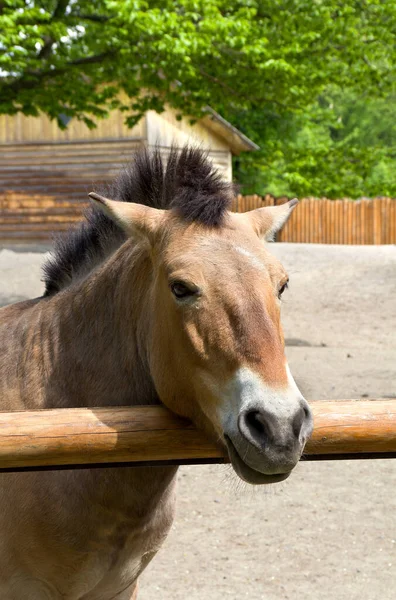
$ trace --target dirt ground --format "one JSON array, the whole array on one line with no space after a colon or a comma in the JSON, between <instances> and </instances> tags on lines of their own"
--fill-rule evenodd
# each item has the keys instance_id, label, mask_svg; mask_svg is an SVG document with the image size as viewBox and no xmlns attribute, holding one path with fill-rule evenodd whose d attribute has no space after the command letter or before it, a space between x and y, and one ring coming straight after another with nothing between
<instances>
[{"instance_id":1,"label":"dirt ground","mask_svg":"<svg viewBox=\"0 0 396 600\"><path fill-rule=\"evenodd\" d=\"M396 460L301 463L285 483L256 489L240 482L227 466L196 466L180 468L177 516L172 530L163 548L141 578L139 600L221 600L225 599L278 600L301 598L308 600L393 600L396 596ZM272 244L271 249L283 261L290 274L290 288L285 295L283 318L290 367L306 399L322 399L396 396L396 246L358 247L292 244ZM43 258L42 248L35 252L4 250L0 252L0 305L41 294L40 268Z\"/></svg>"}]
</instances>

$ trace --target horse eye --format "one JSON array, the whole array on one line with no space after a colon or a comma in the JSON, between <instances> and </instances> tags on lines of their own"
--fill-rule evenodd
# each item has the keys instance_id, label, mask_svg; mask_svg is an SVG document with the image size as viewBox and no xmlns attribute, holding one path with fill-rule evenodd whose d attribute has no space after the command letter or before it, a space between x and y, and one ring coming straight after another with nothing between
<instances>
[{"instance_id":1,"label":"horse eye","mask_svg":"<svg viewBox=\"0 0 396 600\"><path fill-rule=\"evenodd\" d=\"M278 297L280 300L283 293L288 287L288 281L290 280L287 280L280 288L278 291Z\"/></svg>"},{"instance_id":2,"label":"horse eye","mask_svg":"<svg viewBox=\"0 0 396 600\"><path fill-rule=\"evenodd\" d=\"M176 298L181 299L195 295L196 291L189 288L185 283L178 281L174 282L170 285L170 287L172 292Z\"/></svg>"}]
</instances>

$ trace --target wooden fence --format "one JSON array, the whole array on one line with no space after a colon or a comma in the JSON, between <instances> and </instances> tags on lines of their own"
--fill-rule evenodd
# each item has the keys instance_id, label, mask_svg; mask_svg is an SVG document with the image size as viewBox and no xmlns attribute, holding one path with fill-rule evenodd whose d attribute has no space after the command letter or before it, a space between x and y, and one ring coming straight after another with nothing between
<instances>
[{"instance_id":1,"label":"wooden fence","mask_svg":"<svg viewBox=\"0 0 396 600\"><path fill-rule=\"evenodd\" d=\"M192 464L210 462L224 462L228 460L223 449L187 421L177 416L162 406L134 406L136 407L76 408L0 413L0 471L36 470L90 466L112 466L154 464ZM396 458L396 399L352 400L314 401L311 405L314 417L314 431L304 451L304 460L335 460L357 458Z\"/></svg>"},{"instance_id":2,"label":"wooden fence","mask_svg":"<svg viewBox=\"0 0 396 600\"><path fill-rule=\"evenodd\" d=\"M348 199L336 200L306 198L301 200L284 228L277 236L277 241L290 242L345 244L396 244L396 199L384 198L366 199L354 201ZM84 191L79 190L77 195L47 195L40 193L33 195L11 190L0 195L0 242L17 241L15 242L46 241L51 240L52 234L64 230L81 219L83 211L89 203L84 200ZM234 200L232 209L240 213L257 208L285 202L286 198L277 199L268 195L264 197L254 196L239 196Z\"/></svg>"},{"instance_id":3,"label":"wooden fence","mask_svg":"<svg viewBox=\"0 0 396 600\"><path fill-rule=\"evenodd\" d=\"M307 198L301 199L288 222L277 237L277 241L334 244L396 244L396 199L383 197L372 199L352 200L348 199L336 200ZM233 203L233 211L243 212L263 206L268 206L285 202L287 198L281 198L277 200L272 196L268 195L264 197L254 196L238 196Z\"/></svg>"}]
</instances>

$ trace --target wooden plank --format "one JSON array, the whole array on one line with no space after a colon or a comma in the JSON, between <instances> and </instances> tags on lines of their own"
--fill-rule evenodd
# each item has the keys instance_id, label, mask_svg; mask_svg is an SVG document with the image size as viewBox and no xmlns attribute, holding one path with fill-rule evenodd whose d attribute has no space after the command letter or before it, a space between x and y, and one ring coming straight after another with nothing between
<instances>
[{"instance_id":1,"label":"wooden plank","mask_svg":"<svg viewBox=\"0 0 396 600\"><path fill-rule=\"evenodd\" d=\"M29 226L34 223L37 224L50 224L55 227L59 224L69 224L76 223L82 220L82 215L77 214L73 215L62 215L50 214L46 216L38 215L12 215L0 216L0 228L4 225L17 227L20 226L24 228Z\"/></svg>"},{"instance_id":2,"label":"wooden plank","mask_svg":"<svg viewBox=\"0 0 396 600\"><path fill-rule=\"evenodd\" d=\"M223 462L225 458L223 449L186 421L176 416L162 406L139 406L135 407L54 409L22 412L0 413L0 469L13 469L29 467L123 463L135 463L216 459ZM396 453L396 400L392 399L357 401L351 400L311 402L315 425L313 434L305 449L304 458L314 459L329 455Z\"/></svg>"},{"instance_id":3,"label":"wooden plank","mask_svg":"<svg viewBox=\"0 0 396 600\"><path fill-rule=\"evenodd\" d=\"M348 231L348 244L352 244L355 243L354 240L355 229L354 216L354 203L352 200L348 200L347 203L347 207L348 219L347 223Z\"/></svg>"},{"instance_id":4,"label":"wooden plank","mask_svg":"<svg viewBox=\"0 0 396 600\"><path fill-rule=\"evenodd\" d=\"M315 243L317 225L316 220L316 200L313 198L310 199L309 215L310 239L311 243Z\"/></svg>"},{"instance_id":5,"label":"wooden plank","mask_svg":"<svg viewBox=\"0 0 396 600\"><path fill-rule=\"evenodd\" d=\"M10 225L3 223L0 224L0 238L8 232L12 232L19 229L29 232L43 232L47 231L50 233L54 231L67 230L71 224L69 222L65 223L42 223L44 222L36 223L24 222L17 226L14 224L10 224Z\"/></svg>"},{"instance_id":6,"label":"wooden plank","mask_svg":"<svg viewBox=\"0 0 396 600\"><path fill-rule=\"evenodd\" d=\"M365 244L366 233L367 217L366 206L366 202L365 200L361 200L360 202L359 200L360 208L360 244L363 245Z\"/></svg>"},{"instance_id":7,"label":"wooden plank","mask_svg":"<svg viewBox=\"0 0 396 600\"><path fill-rule=\"evenodd\" d=\"M295 215L295 225L294 230L291 236L288 241L295 242L301 242L301 237L300 233L302 217L304 210L304 199L302 199L294 211Z\"/></svg>"},{"instance_id":8,"label":"wooden plank","mask_svg":"<svg viewBox=\"0 0 396 600\"><path fill-rule=\"evenodd\" d=\"M384 198L382 197L381 197L377 199L378 206L377 209L378 214L377 217L378 228L377 235L377 242L378 244L382 244L384 243L383 239L384 235L383 213L383 211Z\"/></svg>"},{"instance_id":9,"label":"wooden plank","mask_svg":"<svg viewBox=\"0 0 396 600\"><path fill-rule=\"evenodd\" d=\"M339 221L338 224L339 229L338 232L339 238L338 243L343 245L346 244L346 238L345 215L345 199L337 200L338 210Z\"/></svg>"},{"instance_id":10,"label":"wooden plank","mask_svg":"<svg viewBox=\"0 0 396 600\"><path fill-rule=\"evenodd\" d=\"M324 237L325 233L323 229L322 204L322 198L318 198L314 199L315 205L314 216L315 222L314 235L315 243L323 243L322 241Z\"/></svg>"},{"instance_id":11,"label":"wooden plank","mask_svg":"<svg viewBox=\"0 0 396 600\"><path fill-rule=\"evenodd\" d=\"M325 205L324 209L326 214L326 236L325 243L330 243L331 238L332 224L332 204L331 200L326 199L325 201Z\"/></svg>"},{"instance_id":12,"label":"wooden plank","mask_svg":"<svg viewBox=\"0 0 396 600\"><path fill-rule=\"evenodd\" d=\"M310 243L310 220L309 216L310 208L310 203L311 199L307 198L304 203L304 207L302 224L301 231L301 240L304 244L304 242Z\"/></svg>"},{"instance_id":13,"label":"wooden plank","mask_svg":"<svg viewBox=\"0 0 396 600\"><path fill-rule=\"evenodd\" d=\"M333 200L334 223L333 234L333 242L331 243L338 244L339 242L339 223L338 206L338 202L337 200Z\"/></svg>"},{"instance_id":14,"label":"wooden plank","mask_svg":"<svg viewBox=\"0 0 396 600\"><path fill-rule=\"evenodd\" d=\"M373 200L373 244L381 244L381 228L382 230L381 221L381 199L377 198Z\"/></svg>"},{"instance_id":15,"label":"wooden plank","mask_svg":"<svg viewBox=\"0 0 396 600\"><path fill-rule=\"evenodd\" d=\"M318 198L314 200L315 205L314 220L315 218L314 232L314 236L315 244L320 244L322 239L322 221L320 207L321 203L319 198Z\"/></svg>"},{"instance_id":16,"label":"wooden plank","mask_svg":"<svg viewBox=\"0 0 396 600\"><path fill-rule=\"evenodd\" d=\"M327 203L329 217L328 222L328 227L327 242L329 243L333 243L334 228L335 220L335 216L334 203L332 200L328 200Z\"/></svg>"},{"instance_id":17,"label":"wooden plank","mask_svg":"<svg viewBox=\"0 0 396 600\"><path fill-rule=\"evenodd\" d=\"M16 157L7 155L7 153L2 156L2 162L5 168L24 167L24 166L35 165L38 167L49 164L69 164L82 162L91 163L126 163L130 161L130 157L128 151L115 153L106 151L106 149L102 149L100 153L85 152L77 153L72 153L67 155L58 153L33 154L21 155Z\"/></svg>"},{"instance_id":18,"label":"wooden plank","mask_svg":"<svg viewBox=\"0 0 396 600\"><path fill-rule=\"evenodd\" d=\"M2 153L8 150L17 152L21 150L21 152L30 150L51 149L51 153L56 149L66 149L63 151L68 151L68 149L87 148L94 151L98 148L105 146L113 146L121 148L136 147L142 147L146 145L144 140L140 138L131 136L131 137L121 139L109 138L102 138L99 140L75 140L71 141L67 140L47 141L28 141L4 143L0 142L0 152Z\"/></svg>"},{"instance_id":19,"label":"wooden plank","mask_svg":"<svg viewBox=\"0 0 396 600\"><path fill-rule=\"evenodd\" d=\"M326 219L327 215L325 211L326 205L326 200L323 198L321 198L318 203L318 217L320 225L320 227L319 232L320 230L319 242L317 243L326 243L327 224L327 220Z\"/></svg>"},{"instance_id":20,"label":"wooden plank","mask_svg":"<svg viewBox=\"0 0 396 600\"><path fill-rule=\"evenodd\" d=\"M78 194L78 198L73 198L68 196L64 197L58 196L49 198L41 197L30 202L28 197L24 199L20 199L18 198L12 201L7 201L2 204L5 210L9 211L28 212L36 210L50 211L55 209L76 211L84 209L90 204L85 200L85 196L83 196L84 200L81 199L81 194ZM0 195L0 203L1 201L1 193Z\"/></svg>"},{"instance_id":21,"label":"wooden plank","mask_svg":"<svg viewBox=\"0 0 396 600\"><path fill-rule=\"evenodd\" d=\"M339 207L339 202L338 200L334 200L334 218L335 222L334 235L334 244L339 244L340 242L340 228Z\"/></svg>"},{"instance_id":22,"label":"wooden plank","mask_svg":"<svg viewBox=\"0 0 396 600\"><path fill-rule=\"evenodd\" d=\"M42 146L18 146L0 145L0 151L2 155L10 161L17 161L28 158L35 157L43 158L57 156L57 157L66 158L89 155L95 156L114 155L123 155L128 154L132 155L136 151L139 146L133 143L113 144L96 143L98 144L71 145L73 144L61 145L61 144Z\"/></svg>"},{"instance_id":23,"label":"wooden plank","mask_svg":"<svg viewBox=\"0 0 396 600\"><path fill-rule=\"evenodd\" d=\"M41 159L33 159L23 160L13 163L4 161L4 167L10 171L19 169L38 170L52 169L55 171L64 170L71 171L75 171L79 169L88 167L94 169L94 173L98 169L111 168L120 170L129 161L124 157L99 157L99 158L89 155L84 155L83 157L74 159L61 160L56 157L52 159L46 159L45 161Z\"/></svg>"},{"instance_id":24,"label":"wooden plank","mask_svg":"<svg viewBox=\"0 0 396 600\"><path fill-rule=\"evenodd\" d=\"M373 202L371 201L367 201L366 208L366 237L365 244L369 245L373 244Z\"/></svg>"},{"instance_id":25,"label":"wooden plank","mask_svg":"<svg viewBox=\"0 0 396 600\"><path fill-rule=\"evenodd\" d=\"M40 241L51 242L53 239L54 234L61 233L54 228L50 231L40 231L42 230L31 232L23 230L22 231L15 229L11 231L4 232L3 233L0 226L0 242L28 243Z\"/></svg>"},{"instance_id":26,"label":"wooden plank","mask_svg":"<svg viewBox=\"0 0 396 600\"><path fill-rule=\"evenodd\" d=\"M354 204L354 216L353 214L354 222L354 244L362 244L361 240L362 222L361 224L362 216L362 205L361 201L355 201Z\"/></svg>"},{"instance_id":27,"label":"wooden plank","mask_svg":"<svg viewBox=\"0 0 396 600\"><path fill-rule=\"evenodd\" d=\"M316 223L315 238L315 242L318 243L322 243L323 235L322 210L322 204L321 199L316 199L315 204L315 219Z\"/></svg>"},{"instance_id":28,"label":"wooden plank","mask_svg":"<svg viewBox=\"0 0 396 600\"><path fill-rule=\"evenodd\" d=\"M346 242L345 214L345 200L338 200L337 202L339 214L339 239L338 243L341 244L345 244Z\"/></svg>"},{"instance_id":29,"label":"wooden plank","mask_svg":"<svg viewBox=\"0 0 396 600\"><path fill-rule=\"evenodd\" d=\"M35 217L43 217L44 219L55 216L75 216L79 213L82 214L83 206L81 202L81 209L80 211L78 205L63 206L56 204L52 206L43 207L43 206L36 207L36 206L25 208L18 207L17 209L8 209L0 214L0 220L17 219Z\"/></svg>"},{"instance_id":30,"label":"wooden plank","mask_svg":"<svg viewBox=\"0 0 396 600\"><path fill-rule=\"evenodd\" d=\"M300 201L297 206L293 211L291 217L289 221L289 226L287 230L287 234L283 237L283 241L288 242L293 242L295 241L295 237L296 225L301 210Z\"/></svg>"},{"instance_id":31,"label":"wooden plank","mask_svg":"<svg viewBox=\"0 0 396 600\"><path fill-rule=\"evenodd\" d=\"M301 207L301 211L299 223L299 227L297 237L297 242L308 242L308 240L306 236L305 238L306 230L306 222L307 204L308 200L307 199L303 199Z\"/></svg>"},{"instance_id":32,"label":"wooden plank","mask_svg":"<svg viewBox=\"0 0 396 600\"><path fill-rule=\"evenodd\" d=\"M334 200L334 220L335 224L334 231L334 244L339 244L340 242L340 228L339 207L339 202L338 200Z\"/></svg>"},{"instance_id":33,"label":"wooden plank","mask_svg":"<svg viewBox=\"0 0 396 600\"><path fill-rule=\"evenodd\" d=\"M390 233L390 198L384 198L382 206L382 244L391 244Z\"/></svg>"},{"instance_id":34,"label":"wooden plank","mask_svg":"<svg viewBox=\"0 0 396 600\"><path fill-rule=\"evenodd\" d=\"M300 241L303 243L310 243L310 222L309 218L310 198L304 199L302 216L300 232Z\"/></svg>"},{"instance_id":35,"label":"wooden plank","mask_svg":"<svg viewBox=\"0 0 396 600\"><path fill-rule=\"evenodd\" d=\"M309 215L309 237L312 245L313 244L315 243L316 229L317 225L316 220L315 209L316 211L316 203L315 198L310 198Z\"/></svg>"},{"instance_id":36,"label":"wooden plank","mask_svg":"<svg viewBox=\"0 0 396 600\"><path fill-rule=\"evenodd\" d=\"M311 213L312 199L307 197L305 204L304 218L302 236L302 241L310 243L312 242L311 235L311 225L312 227Z\"/></svg>"}]
</instances>

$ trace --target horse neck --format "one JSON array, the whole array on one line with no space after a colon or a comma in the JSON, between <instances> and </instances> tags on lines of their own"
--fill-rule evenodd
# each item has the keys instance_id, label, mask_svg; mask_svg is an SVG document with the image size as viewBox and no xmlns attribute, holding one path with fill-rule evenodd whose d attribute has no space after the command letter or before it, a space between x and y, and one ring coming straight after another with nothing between
<instances>
[{"instance_id":1,"label":"horse neck","mask_svg":"<svg viewBox=\"0 0 396 600\"><path fill-rule=\"evenodd\" d=\"M49 395L46 406L100 406L150 404L159 402L148 368L145 341L149 315L147 304L151 271L151 263L147 249L128 241L111 257L85 279L60 293L51 300L52 322L57 323L51 334L52 342L56 349L52 375L59 383L53 380L48 385ZM55 389L56 398L52 393Z\"/></svg>"}]
</instances>

